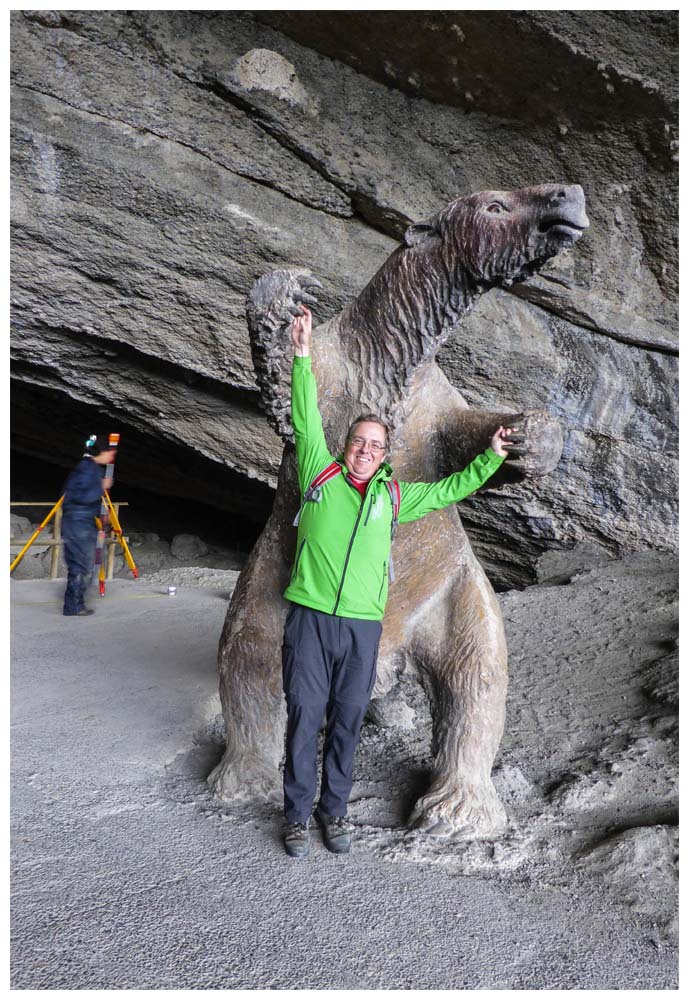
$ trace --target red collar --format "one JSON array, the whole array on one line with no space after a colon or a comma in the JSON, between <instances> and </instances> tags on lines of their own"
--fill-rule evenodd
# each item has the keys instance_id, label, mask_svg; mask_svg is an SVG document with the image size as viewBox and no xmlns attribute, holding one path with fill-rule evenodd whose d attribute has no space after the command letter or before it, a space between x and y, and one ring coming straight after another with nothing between
<instances>
[{"instance_id":1,"label":"red collar","mask_svg":"<svg viewBox=\"0 0 689 1000\"><path fill-rule=\"evenodd\" d=\"M363 498L365 497L370 480L363 481L359 480L350 473L347 473L347 479L354 488L356 488Z\"/></svg>"}]
</instances>

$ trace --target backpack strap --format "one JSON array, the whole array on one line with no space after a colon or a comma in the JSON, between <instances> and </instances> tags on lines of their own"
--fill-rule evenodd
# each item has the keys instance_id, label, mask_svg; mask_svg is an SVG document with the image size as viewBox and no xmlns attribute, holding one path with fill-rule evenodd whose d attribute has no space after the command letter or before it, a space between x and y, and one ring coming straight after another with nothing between
<instances>
[{"instance_id":1,"label":"backpack strap","mask_svg":"<svg viewBox=\"0 0 689 1000\"><path fill-rule=\"evenodd\" d=\"M393 538L398 523L401 504L401 492L398 480L385 481L385 484L388 490L393 510L393 519L391 533Z\"/></svg>"},{"instance_id":2,"label":"backpack strap","mask_svg":"<svg viewBox=\"0 0 689 1000\"><path fill-rule=\"evenodd\" d=\"M392 507L391 540L391 546L393 541L398 523L401 504L401 492L398 480L385 481L385 484L389 494ZM392 584L395 580L392 551L392 547L391 549L388 564L389 579Z\"/></svg>"},{"instance_id":3,"label":"backpack strap","mask_svg":"<svg viewBox=\"0 0 689 1000\"><path fill-rule=\"evenodd\" d=\"M301 505L293 522L293 526L298 526L303 509L306 503L310 501L315 502L321 502L322 487L329 481L341 473L341 465L336 461L334 461L320 472L313 480L305 491Z\"/></svg>"}]
</instances>

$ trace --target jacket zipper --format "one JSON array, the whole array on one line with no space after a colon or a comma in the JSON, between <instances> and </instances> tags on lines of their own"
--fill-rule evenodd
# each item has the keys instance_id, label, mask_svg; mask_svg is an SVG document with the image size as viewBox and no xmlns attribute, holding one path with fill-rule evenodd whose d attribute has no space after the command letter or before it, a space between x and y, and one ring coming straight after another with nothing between
<instances>
[{"instance_id":1,"label":"jacket zipper","mask_svg":"<svg viewBox=\"0 0 689 1000\"><path fill-rule=\"evenodd\" d=\"M297 556L291 578L293 581L296 577L299 563L304 546L306 542L306 538L304 538L301 543Z\"/></svg>"},{"instance_id":2,"label":"jacket zipper","mask_svg":"<svg viewBox=\"0 0 689 1000\"><path fill-rule=\"evenodd\" d=\"M339 604L343 587L348 564L355 536L363 511L365 504L365 497L362 497L361 503L357 517L349 543L347 551L341 579L335 603L332 614L335 614Z\"/></svg>"}]
</instances>

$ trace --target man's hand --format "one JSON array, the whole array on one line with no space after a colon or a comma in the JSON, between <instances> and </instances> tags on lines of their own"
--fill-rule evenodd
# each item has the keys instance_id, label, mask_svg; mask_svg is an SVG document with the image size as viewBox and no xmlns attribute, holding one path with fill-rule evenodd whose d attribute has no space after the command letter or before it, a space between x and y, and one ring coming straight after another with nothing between
<instances>
[{"instance_id":1,"label":"man's hand","mask_svg":"<svg viewBox=\"0 0 689 1000\"><path fill-rule=\"evenodd\" d=\"M104 477L102 482L103 490L110 490L113 484L113 477Z\"/></svg>"},{"instance_id":2,"label":"man's hand","mask_svg":"<svg viewBox=\"0 0 689 1000\"><path fill-rule=\"evenodd\" d=\"M490 445L495 453L504 458L508 457L510 447L513 443L510 439L511 435L517 433L517 428L505 428L500 425L491 439Z\"/></svg>"},{"instance_id":3,"label":"man's hand","mask_svg":"<svg viewBox=\"0 0 689 1000\"><path fill-rule=\"evenodd\" d=\"M307 306L302 304L301 307L301 315L295 315L291 329L291 335L294 348L295 356L302 357L308 357L310 354L310 345L312 330L312 316L311 312Z\"/></svg>"}]
</instances>

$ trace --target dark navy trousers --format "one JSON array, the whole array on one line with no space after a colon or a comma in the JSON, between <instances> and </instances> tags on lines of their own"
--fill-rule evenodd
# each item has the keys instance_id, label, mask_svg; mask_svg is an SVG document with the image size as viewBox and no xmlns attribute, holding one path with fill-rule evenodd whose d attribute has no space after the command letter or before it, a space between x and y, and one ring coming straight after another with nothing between
<instances>
[{"instance_id":1,"label":"dark navy trousers","mask_svg":"<svg viewBox=\"0 0 689 1000\"><path fill-rule=\"evenodd\" d=\"M335 816L345 816L352 785L353 761L363 720L375 682L377 653L382 630L381 622L338 617L292 603L285 625L282 654L283 668L283 687L287 703L287 729L284 777L284 810L287 821L306 823L313 809L318 780L317 767L318 736L325 714L327 721L319 804L323 813Z\"/></svg>"},{"instance_id":2,"label":"dark navy trousers","mask_svg":"<svg viewBox=\"0 0 689 1000\"><path fill-rule=\"evenodd\" d=\"M93 516L80 516L64 515L62 522L62 534L64 557L68 570L67 586L65 591L63 613L68 615L75 614L84 608L85 592L92 578L97 532Z\"/></svg>"}]
</instances>

